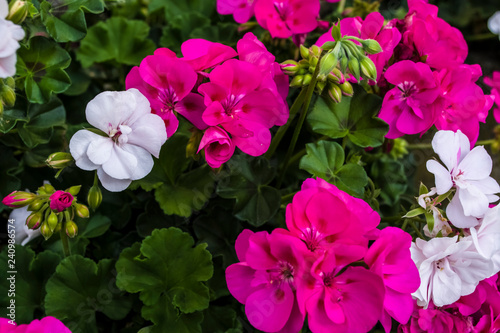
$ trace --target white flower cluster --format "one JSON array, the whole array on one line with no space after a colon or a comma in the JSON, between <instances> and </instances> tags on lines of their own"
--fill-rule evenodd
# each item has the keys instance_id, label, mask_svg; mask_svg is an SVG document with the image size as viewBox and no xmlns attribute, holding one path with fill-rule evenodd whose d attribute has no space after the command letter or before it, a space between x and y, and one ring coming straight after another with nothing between
<instances>
[{"instance_id":1,"label":"white flower cluster","mask_svg":"<svg viewBox=\"0 0 500 333\"><path fill-rule=\"evenodd\" d=\"M435 237L441 230L441 236L428 240L418 239L411 246L411 256L420 272L421 284L418 290L413 294L419 306L428 307L431 301L436 306L450 305L461 297L473 293L479 282L497 273L500 268L500 206L490 207L490 203L499 200L495 193L500 193L500 185L490 176L492 169L492 159L481 145L471 150L468 138L462 132L438 131L432 142L433 148L447 168L434 160L427 161L427 169L435 175L436 186L427 194L419 197L419 204L423 207L432 210L436 222L432 231L425 230L428 237ZM457 228L463 228L461 234L456 234L452 237L447 237L452 231L448 222L433 204L429 197L435 194L442 195L451 190L455 191L453 197L446 209L446 215L450 223Z\"/></svg>"},{"instance_id":2,"label":"white flower cluster","mask_svg":"<svg viewBox=\"0 0 500 333\"><path fill-rule=\"evenodd\" d=\"M16 71L16 51L20 48L19 41L24 38L25 34L24 30L19 26L5 19L8 14L8 5L6 0L0 0L0 72L0 78L6 78L15 75Z\"/></svg>"}]
</instances>

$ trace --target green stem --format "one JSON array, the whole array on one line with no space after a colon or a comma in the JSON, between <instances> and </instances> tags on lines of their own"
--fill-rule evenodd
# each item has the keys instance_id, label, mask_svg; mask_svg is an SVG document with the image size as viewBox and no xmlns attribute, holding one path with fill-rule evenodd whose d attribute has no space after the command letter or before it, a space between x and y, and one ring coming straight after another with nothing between
<instances>
[{"instance_id":1,"label":"green stem","mask_svg":"<svg viewBox=\"0 0 500 333\"><path fill-rule=\"evenodd\" d=\"M480 34L469 36L466 39L466 41L473 41L484 40L494 38L498 38L498 35L491 33L483 33L485 34Z\"/></svg>"},{"instance_id":2,"label":"green stem","mask_svg":"<svg viewBox=\"0 0 500 333\"><path fill-rule=\"evenodd\" d=\"M290 199L294 197L293 196L298 192L296 191L297 192L293 192L285 195L281 197L281 201L282 203L286 203L290 202Z\"/></svg>"},{"instance_id":3,"label":"green stem","mask_svg":"<svg viewBox=\"0 0 500 333\"><path fill-rule=\"evenodd\" d=\"M416 226L412 220L410 220L409 223L410 225L414 230L419 238L424 239L423 235L422 234L418 228Z\"/></svg>"},{"instance_id":4,"label":"green stem","mask_svg":"<svg viewBox=\"0 0 500 333\"><path fill-rule=\"evenodd\" d=\"M71 255L71 250L70 250L68 237L66 233L66 221L63 220L62 223L60 231L60 236L62 244L65 257L67 257Z\"/></svg>"},{"instance_id":5,"label":"green stem","mask_svg":"<svg viewBox=\"0 0 500 333\"><path fill-rule=\"evenodd\" d=\"M291 142L284 159L283 167L280 174L277 184L277 188L280 188L287 170L291 156L295 148L296 143L306 117L315 88L319 71L321 60L323 56L323 53L321 53L318 60L318 64L316 67L310 83L307 88L307 90L304 104L303 104L298 122L295 128Z\"/></svg>"},{"instance_id":6,"label":"green stem","mask_svg":"<svg viewBox=\"0 0 500 333\"><path fill-rule=\"evenodd\" d=\"M475 145L477 146L480 145L490 145L492 144L497 140L493 139L488 139L490 140L485 140L477 141Z\"/></svg>"},{"instance_id":7,"label":"green stem","mask_svg":"<svg viewBox=\"0 0 500 333\"><path fill-rule=\"evenodd\" d=\"M340 16L344 10L346 4L346 0L340 0L339 5L336 12L336 16Z\"/></svg>"},{"instance_id":8,"label":"green stem","mask_svg":"<svg viewBox=\"0 0 500 333\"><path fill-rule=\"evenodd\" d=\"M422 143L420 144L408 144L406 148L409 149L432 149L432 147L431 143Z\"/></svg>"},{"instance_id":9,"label":"green stem","mask_svg":"<svg viewBox=\"0 0 500 333\"><path fill-rule=\"evenodd\" d=\"M287 123L279 128L277 132L272 141L268 150L263 157L270 159L276 150L284 135L290 126L293 121L295 115L303 104L306 94L307 89L304 87L299 94L292 105L290 109L289 116Z\"/></svg>"}]
</instances>

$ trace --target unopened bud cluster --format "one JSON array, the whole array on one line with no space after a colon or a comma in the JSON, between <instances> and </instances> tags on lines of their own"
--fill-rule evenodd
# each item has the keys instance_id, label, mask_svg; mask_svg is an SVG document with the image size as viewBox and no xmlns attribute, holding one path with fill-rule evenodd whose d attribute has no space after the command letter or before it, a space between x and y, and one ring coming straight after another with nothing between
<instances>
[{"instance_id":1,"label":"unopened bud cluster","mask_svg":"<svg viewBox=\"0 0 500 333\"><path fill-rule=\"evenodd\" d=\"M4 79L0 79L0 115L2 114L5 107L9 108L14 106L16 100L15 89L15 82L13 78L9 77Z\"/></svg>"},{"instance_id":2,"label":"unopened bud cluster","mask_svg":"<svg viewBox=\"0 0 500 333\"><path fill-rule=\"evenodd\" d=\"M370 80L376 80L377 74L376 68L372 60L367 57L366 54L375 54L381 52L382 50L378 42L371 39L364 40L353 36L348 36L340 37L340 23L332 28L332 35L335 40L334 42L326 42L321 48L315 45L308 49L302 45L300 47L300 53L302 57L301 61L288 60L282 63L282 68L285 73L293 77L290 87L300 87L309 85L316 74L316 89L318 93L322 93L326 89L331 99L337 103L341 101L342 96L352 96L353 90L351 83L348 81L351 76L358 81L362 78ZM361 45L354 44L353 40L358 41Z\"/></svg>"},{"instance_id":3,"label":"unopened bud cluster","mask_svg":"<svg viewBox=\"0 0 500 333\"><path fill-rule=\"evenodd\" d=\"M64 228L67 235L72 238L76 236L78 232L78 227L74 221L75 215L84 218L89 218L89 209L84 205L77 202L76 195L80 192L81 185L71 187L63 191L60 190L56 191L54 187L48 183L38 188L37 192L33 193L21 191L15 191L4 198L2 203L12 208L18 208L28 206L28 211L32 212L28 217L25 224L31 229L40 229L41 232L45 239L51 238L52 234L59 231Z\"/></svg>"}]
</instances>

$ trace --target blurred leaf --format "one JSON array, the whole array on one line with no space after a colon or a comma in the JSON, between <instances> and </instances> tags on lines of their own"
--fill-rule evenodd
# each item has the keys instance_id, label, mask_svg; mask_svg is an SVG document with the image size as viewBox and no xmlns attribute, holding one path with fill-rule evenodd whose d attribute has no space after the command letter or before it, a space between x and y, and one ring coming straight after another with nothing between
<instances>
[{"instance_id":1,"label":"blurred leaf","mask_svg":"<svg viewBox=\"0 0 500 333\"><path fill-rule=\"evenodd\" d=\"M79 228L79 236L83 237L90 238L98 237L102 235L108 230L111 225L111 219L106 216L99 214L95 214L89 218L89 220L85 224L81 223L78 224Z\"/></svg>"},{"instance_id":2,"label":"blurred leaf","mask_svg":"<svg viewBox=\"0 0 500 333\"><path fill-rule=\"evenodd\" d=\"M71 81L68 75L63 69L69 66L71 59L68 53L56 43L43 37L32 37L30 41L29 47L22 46L18 52L18 56L16 65L18 78L19 82L23 84L28 100L33 103L47 103L53 93L60 93L65 91L70 86Z\"/></svg>"},{"instance_id":3,"label":"blurred leaf","mask_svg":"<svg viewBox=\"0 0 500 333\"><path fill-rule=\"evenodd\" d=\"M175 221L173 216L166 215L155 200L149 200L145 207L145 212L139 215L138 219L137 217L136 227L138 234L142 237L146 237L150 235L154 229L158 229L175 226Z\"/></svg>"},{"instance_id":4,"label":"blurred leaf","mask_svg":"<svg viewBox=\"0 0 500 333\"><path fill-rule=\"evenodd\" d=\"M34 251L27 247L16 245L14 258L15 264L15 293L16 323L21 324L30 323L34 318L34 311L43 311L43 300L45 296L45 284L56 268L61 258L56 254L50 251L44 251L35 256ZM10 287L10 281L6 279L10 276L7 267L11 262L7 261L13 258L8 257L7 247L5 247L0 255L0 266L4 268L0 272L0 305L4 310L10 303L10 298L8 294Z\"/></svg>"},{"instance_id":5,"label":"blurred leaf","mask_svg":"<svg viewBox=\"0 0 500 333\"><path fill-rule=\"evenodd\" d=\"M41 2L40 6L41 10L41 18L49 33L57 42L77 41L85 37L87 30L84 11L96 14L104 12L104 4L103 0L47 0Z\"/></svg>"},{"instance_id":6,"label":"blurred leaf","mask_svg":"<svg viewBox=\"0 0 500 333\"><path fill-rule=\"evenodd\" d=\"M5 110L1 116L0 119L0 132L2 133L6 133L8 132L16 125L17 121L27 121L28 119L25 111L13 109L9 109L11 110Z\"/></svg>"},{"instance_id":7,"label":"blurred leaf","mask_svg":"<svg viewBox=\"0 0 500 333\"><path fill-rule=\"evenodd\" d=\"M22 167L17 159L15 158L11 149L3 145L0 145L0 197L3 198L15 190L19 190L21 185L20 179L15 175L22 171ZM0 203L0 212L7 208L10 209L2 203Z\"/></svg>"},{"instance_id":8,"label":"blurred leaf","mask_svg":"<svg viewBox=\"0 0 500 333\"><path fill-rule=\"evenodd\" d=\"M198 26L191 32L191 38L199 38L208 40L214 42L222 43L229 46L235 46L240 37L238 31L238 24L232 22L230 23L220 23L206 27L202 27Z\"/></svg>"},{"instance_id":9,"label":"blurred leaf","mask_svg":"<svg viewBox=\"0 0 500 333\"><path fill-rule=\"evenodd\" d=\"M191 35L193 31L193 27L198 27L205 30L210 24L210 20L203 14L196 12L191 12L173 17L164 28L162 34L160 41L160 45L171 49L176 52L180 51L181 44L188 39L192 38Z\"/></svg>"},{"instance_id":10,"label":"blurred leaf","mask_svg":"<svg viewBox=\"0 0 500 333\"><path fill-rule=\"evenodd\" d=\"M190 235L176 228L154 230L151 236L146 237L142 243L137 243L122 252L116 266L118 272L117 279L118 287L131 293L140 293L140 298L144 305L142 309L142 316L156 325L151 328L151 333L176 332L182 333L201 332L200 324L204 315L199 311L207 308L209 304L209 290L203 282L211 278L213 273L213 266L210 253L206 249L206 244L200 244L193 248L195 242Z\"/></svg>"},{"instance_id":11,"label":"blurred leaf","mask_svg":"<svg viewBox=\"0 0 500 333\"><path fill-rule=\"evenodd\" d=\"M314 176L321 178L335 185L340 189L358 197L362 197L364 193L364 188L368 182L368 177L363 167L357 164L351 163L344 164L345 154L341 146L335 142L321 140L316 143L311 143L306 145L306 154L300 161L300 168L309 172Z\"/></svg>"},{"instance_id":12,"label":"blurred leaf","mask_svg":"<svg viewBox=\"0 0 500 333\"><path fill-rule=\"evenodd\" d=\"M100 312L113 320L119 320L124 318L130 310L132 304L129 298L124 297L114 286L115 279L113 272L114 265L112 259L102 259L97 265L93 260L77 255L72 255L62 260L57 267L56 271L48 281L46 286L47 294L45 298L45 307L47 315L56 317L64 322L73 332L77 330L85 333L98 332L96 321L96 312Z\"/></svg>"},{"instance_id":13,"label":"blurred leaf","mask_svg":"<svg viewBox=\"0 0 500 333\"><path fill-rule=\"evenodd\" d=\"M381 98L373 94L368 94L361 88L355 87L354 97L343 97L341 103L334 103L331 99L322 97L318 98L307 118L313 130L318 133L329 136L331 138L342 138L346 136L355 144L363 148L380 146L384 141L385 134L388 132L388 125L382 120L373 116L379 111L381 103Z\"/></svg>"},{"instance_id":14,"label":"blurred leaf","mask_svg":"<svg viewBox=\"0 0 500 333\"><path fill-rule=\"evenodd\" d=\"M241 220L247 221L255 226L259 226L267 222L275 215L279 208L281 203L281 195L277 189L266 185L272 181L276 174L276 170L270 166L268 160L260 157L256 158L249 157L245 155L238 155L233 157L228 163L230 176L220 182L217 189L217 194L224 198L235 198L234 212L236 217Z\"/></svg>"},{"instance_id":15,"label":"blurred leaf","mask_svg":"<svg viewBox=\"0 0 500 333\"><path fill-rule=\"evenodd\" d=\"M97 63L114 60L118 63L128 65L139 65L143 58L153 53L155 49L155 44L147 38L149 31L149 26L145 22L137 20L128 20L122 17L113 17L104 22L100 22L90 28L87 35L81 42L80 47L77 51L77 59L81 62L83 67L90 67L93 63Z\"/></svg>"},{"instance_id":16,"label":"blurred leaf","mask_svg":"<svg viewBox=\"0 0 500 333\"><path fill-rule=\"evenodd\" d=\"M203 332L221 333L225 333L229 330L238 327L239 323L237 319L237 315L235 310L230 306L220 306L212 305L204 311L204 320L202 324Z\"/></svg>"},{"instance_id":17,"label":"blurred leaf","mask_svg":"<svg viewBox=\"0 0 500 333\"><path fill-rule=\"evenodd\" d=\"M408 180L402 163L387 156L388 155L384 155L374 162L371 168L371 177L381 190L380 196L382 199L382 203L393 207L397 206L400 196L406 191Z\"/></svg>"},{"instance_id":18,"label":"blurred leaf","mask_svg":"<svg viewBox=\"0 0 500 333\"><path fill-rule=\"evenodd\" d=\"M216 0L172 0L168 1L160 0L151 0L149 3L149 11L153 12L160 9L164 9L165 16L167 21L168 22L184 14L189 12L196 11L203 14L207 17L210 17L213 12L215 12L215 8Z\"/></svg>"}]
</instances>

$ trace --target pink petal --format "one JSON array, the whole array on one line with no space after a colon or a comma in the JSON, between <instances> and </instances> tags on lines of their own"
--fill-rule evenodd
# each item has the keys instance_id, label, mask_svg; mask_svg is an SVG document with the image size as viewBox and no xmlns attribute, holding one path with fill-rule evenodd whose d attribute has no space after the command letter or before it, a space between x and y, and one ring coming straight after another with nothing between
<instances>
[{"instance_id":1,"label":"pink petal","mask_svg":"<svg viewBox=\"0 0 500 333\"><path fill-rule=\"evenodd\" d=\"M227 268L225 273L227 286L232 296L236 298L240 303L245 304L249 295L256 291L256 289L251 287L251 282L254 278L255 270L250 267L244 263L237 263L231 265Z\"/></svg>"},{"instance_id":2,"label":"pink petal","mask_svg":"<svg viewBox=\"0 0 500 333\"><path fill-rule=\"evenodd\" d=\"M181 44L181 51L184 57L183 60L187 62L196 71L201 71L210 68L238 55L231 47L218 43L211 42L203 39L190 39Z\"/></svg>"},{"instance_id":3,"label":"pink petal","mask_svg":"<svg viewBox=\"0 0 500 333\"><path fill-rule=\"evenodd\" d=\"M175 105L175 111L176 111L183 116L195 126L199 129L202 130L206 129L209 126L202 120L202 115L205 109L203 97L197 94L193 93L189 93L186 97Z\"/></svg>"}]
</instances>

